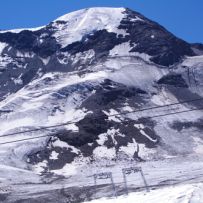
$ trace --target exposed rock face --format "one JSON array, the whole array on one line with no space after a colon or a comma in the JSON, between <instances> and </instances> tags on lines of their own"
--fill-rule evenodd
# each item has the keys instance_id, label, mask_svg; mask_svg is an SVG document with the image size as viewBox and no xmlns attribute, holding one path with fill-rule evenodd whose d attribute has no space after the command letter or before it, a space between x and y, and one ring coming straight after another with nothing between
<instances>
[{"instance_id":1,"label":"exposed rock face","mask_svg":"<svg viewBox=\"0 0 203 203\"><path fill-rule=\"evenodd\" d=\"M187 84L180 74L170 74L168 75L167 75L161 78L158 82L158 84L161 84L172 85L176 87L178 87L187 88L188 86Z\"/></svg>"},{"instance_id":2,"label":"exposed rock face","mask_svg":"<svg viewBox=\"0 0 203 203\"><path fill-rule=\"evenodd\" d=\"M180 60L185 55L193 57L194 53L191 48L191 45L184 41L179 39L169 32L163 27L156 23L146 18L140 14L128 9L126 10L127 16L121 22L119 28L124 29L129 33L129 39L132 45L136 45L132 48L131 52L145 53L153 57L150 59L157 64L161 65L166 66L172 65Z\"/></svg>"}]
</instances>

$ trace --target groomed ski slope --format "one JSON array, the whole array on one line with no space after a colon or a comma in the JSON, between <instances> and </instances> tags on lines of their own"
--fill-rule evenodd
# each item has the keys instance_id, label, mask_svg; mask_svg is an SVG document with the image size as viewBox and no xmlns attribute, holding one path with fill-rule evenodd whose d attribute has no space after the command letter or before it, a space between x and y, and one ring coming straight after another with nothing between
<instances>
[{"instance_id":1,"label":"groomed ski slope","mask_svg":"<svg viewBox=\"0 0 203 203\"><path fill-rule=\"evenodd\" d=\"M203 189L203 185L202 183L200 184L194 184L180 185L173 187L169 187L155 190L147 193L148 192L142 192L132 193L127 196L123 196L113 199L100 199L85 203L202 203L203 201L203 195L202 191Z\"/></svg>"}]
</instances>

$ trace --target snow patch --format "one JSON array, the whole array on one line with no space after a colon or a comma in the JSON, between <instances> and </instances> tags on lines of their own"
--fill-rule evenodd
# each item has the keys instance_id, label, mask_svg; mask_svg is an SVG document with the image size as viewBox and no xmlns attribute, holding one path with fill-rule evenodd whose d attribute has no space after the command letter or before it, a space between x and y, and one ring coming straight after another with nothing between
<instances>
[{"instance_id":1,"label":"snow patch","mask_svg":"<svg viewBox=\"0 0 203 203\"><path fill-rule=\"evenodd\" d=\"M126 146L121 146L119 150L121 152L123 152L127 155L132 158L136 151L137 153L138 149L138 145L135 140L136 139L133 139L133 143L128 143L128 145Z\"/></svg>"},{"instance_id":2,"label":"snow patch","mask_svg":"<svg viewBox=\"0 0 203 203\"><path fill-rule=\"evenodd\" d=\"M144 20L137 16L135 17L130 19L131 22L141 21L145 21Z\"/></svg>"},{"instance_id":3,"label":"snow patch","mask_svg":"<svg viewBox=\"0 0 203 203\"><path fill-rule=\"evenodd\" d=\"M72 153L79 154L80 152L81 151L75 148L75 147L70 145L65 142L62 141L58 139L56 140L52 143L53 148L54 147L58 147L63 148L70 149Z\"/></svg>"},{"instance_id":4,"label":"snow patch","mask_svg":"<svg viewBox=\"0 0 203 203\"><path fill-rule=\"evenodd\" d=\"M108 116L108 120L111 121L117 122L120 123L123 119L120 115L116 115L119 114L116 110L112 109L110 109L109 112L103 110L104 113Z\"/></svg>"},{"instance_id":5,"label":"snow patch","mask_svg":"<svg viewBox=\"0 0 203 203\"><path fill-rule=\"evenodd\" d=\"M122 110L127 112L131 112L135 110L131 107L127 105L123 107Z\"/></svg>"},{"instance_id":6,"label":"snow patch","mask_svg":"<svg viewBox=\"0 0 203 203\"><path fill-rule=\"evenodd\" d=\"M67 176L71 176L76 174L77 172L77 166L73 163L69 164L66 164L62 169L56 170L52 170L50 171L58 175Z\"/></svg>"},{"instance_id":7,"label":"snow patch","mask_svg":"<svg viewBox=\"0 0 203 203\"><path fill-rule=\"evenodd\" d=\"M39 163L33 166L33 171L37 174L42 174L40 173L44 172L45 168L46 170L47 164L48 163L45 159L43 162L39 162Z\"/></svg>"},{"instance_id":8,"label":"snow patch","mask_svg":"<svg viewBox=\"0 0 203 203\"><path fill-rule=\"evenodd\" d=\"M127 56L132 55L135 53L129 51L133 48L131 47L129 42L125 42L125 43L120 44L116 46L111 50L110 51L109 56Z\"/></svg>"},{"instance_id":9,"label":"snow patch","mask_svg":"<svg viewBox=\"0 0 203 203\"><path fill-rule=\"evenodd\" d=\"M203 55L200 56L186 57L187 58L183 61L182 66L186 66L190 67L195 65L199 63L203 63Z\"/></svg>"},{"instance_id":10,"label":"snow patch","mask_svg":"<svg viewBox=\"0 0 203 203\"><path fill-rule=\"evenodd\" d=\"M50 159L53 160L57 160L58 158L59 153L58 153L54 151L53 150L50 156Z\"/></svg>"},{"instance_id":11,"label":"snow patch","mask_svg":"<svg viewBox=\"0 0 203 203\"><path fill-rule=\"evenodd\" d=\"M95 148L93 152L93 155L95 158L102 159L100 158L104 159L102 158L112 159L116 157L116 152L115 148L108 148L105 146L100 146L96 148Z\"/></svg>"},{"instance_id":12,"label":"snow patch","mask_svg":"<svg viewBox=\"0 0 203 203\"><path fill-rule=\"evenodd\" d=\"M15 79L13 80L16 85L22 85L23 83L22 79L20 78Z\"/></svg>"},{"instance_id":13,"label":"snow patch","mask_svg":"<svg viewBox=\"0 0 203 203\"><path fill-rule=\"evenodd\" d=\"M18 56L16 57L25 58L30 58L34 57L34 53L30 52L23 52L17 51L16 55Z\"/></svg>"},{"instance_id":14,"label":"snow patch","mask_svg":"<svg viewBox=\"0 0 203 203\"><path fill-rule=\"evenodd\" d=\"M104 134L101 134L98 136L97 143L102 146L103 144L104 146L104 143L108 140L107 133L102 133Z\"/></svg>"},{"instance_id":15,"label":"snow patch","mask_svg":"<svg viewBox=\"0 0 203 203\"><path fill-rule=\"evenodd\" d=\"M46 65L49 63L50 59L50 57L46 57L48 58L40 58L45 66Z\"/></svg>"},{"instance_id":16,"label":"snow patch","mask_svg":"<svg viewBox=\"0 0 203 203\"><path fill-rule=\"evenodd\" d=\"M169 104L178 102L178 99L177 101L176 97L166 90L164 89L166 88L162 88L159 93L160 94L156 94L152 96L151 101L155 104L159 106L167 105Z\"/></svg>"},{"instance_id":17,"label":"snow patch","mask_svg":"<svg viewBox=\"0 0 203 203\"><path fill-rule=\"evenodd\" d=\"M140 133L146 137L146 138L155 143L157 142L157 139L154 139L149 136L149 134L148 136L144 130L140 130Z\"/></svg>"},{"instance_id":18,"label":"snow patch","mask_svg":"<svg viewBox=\"0 0 203 203\"><path fill-rule=\"evenodd\" d=\"M1 55L3 51L8 45L5 43L0 42L0 55Z\"/></svg>"}]
</instances>

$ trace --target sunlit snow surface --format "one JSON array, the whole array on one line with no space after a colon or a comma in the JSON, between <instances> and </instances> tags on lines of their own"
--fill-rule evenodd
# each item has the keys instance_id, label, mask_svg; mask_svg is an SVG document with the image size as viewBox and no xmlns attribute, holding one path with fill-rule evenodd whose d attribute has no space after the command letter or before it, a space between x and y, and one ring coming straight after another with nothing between
<instances>
[{"instance_id":1,"label":"sunlit snow surface","mask_svg":"<svg viewBox=\"0 0 203 203\"><path fill-rule=\"evenodd\" d=\"M64 21L66 22L65 26L63 23L59 28L58 26L58 30L55 35L55 36L57 40L63 47L76 41L80 41L84 35L92 33L96 30L100 30L105 29L110 32L120 33L123 34L122 31L123 30L119 31L117 27L119 26L121 20L124 18L125 14L122 13L126 10L123 8L116 8L118 9L110 8L95 8L91 9L85 9L65 15L55 20L55 22L60 21ZM110 14L113 13L113 15Z\"/></svg>"},{"instance_id":2,"label":"sunlit snow surface","mask_svg":"<svg viewBox=\"0 0 203 203\"><path fill-rule=\"evenodd\" d=\"M123 196L119 197L117 199L111 198L113 199L104 199L106 198L96 200L89 202L84 202L87 203L199 203L203 202L203 194L202 192L203 188L203 184L185 184L187 185L174 186L168 187L161 189L154 190L150 192L146 193L147 192L142 192L132 193L127 196Z\"/></svg>"},{"instance_id":3,"label":"sunlit snow surface","mask_svg":"<svg viewBox=\"0 0 203 203\"><path fill-rule=\"evenodd\" d=\"M42 27L30 28L23 28L8 30L1 30L0 33L12 32L13 33L18 33L24 30L36 31L39 30L45 26L40 26Z\"/></svg>"},{"instance_id":4,"label":"sunlit snow surface","mask_svg":"<svg viewBox=\"0 0 203 203\"><path fill-rule=\"evenodd\" d=\"M7 45L6 43L0 43L0 54L1 56L2 52Z\"/></svg>"}]
</instances>

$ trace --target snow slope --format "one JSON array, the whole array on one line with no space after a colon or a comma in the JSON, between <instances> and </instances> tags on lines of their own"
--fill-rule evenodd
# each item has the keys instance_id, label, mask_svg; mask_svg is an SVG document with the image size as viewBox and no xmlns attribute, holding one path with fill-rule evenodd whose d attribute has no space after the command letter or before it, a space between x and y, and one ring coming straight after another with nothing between
<instances>
[{"instance_id":1,"label":"snow slope","mask_svg":"<svg viewBox=\"0 0 203 203\"><path fill-rule=\"evenodd\" d=\"M203 188L203 186L200 182L200 184L189 184L176 186L172 187L168 187L161 189L154 190L148 193L144 192L131 193L128 197L124 196L119 197L116 199L101 199L88 202L85 203L132 203L136 202L141 203L159 203L157 202L164 203L192 203L199 203L203 202L203 196L202 192Z\"/></svg>"},{"instance_id":2,"label":"snow slope","mask_svg":"<svg viewBox=\"0 0 203 203\"><path fill-rule=\"evenodd\" d=\"M99 8L95 8L85 9L81 10L67 14L55 20L54 22L61 21L67 22L66 23L59 26L56 25L58 29L58 30L55 35L54 35L59 43L64 47L74 42L79 41L85 36L89 34L94 34L95 31L106 29L109 32L114 32L118 34L123 32L118 30L118 26L119 26L121 21L125 16L124 11L126 10L123 8L103 8L97 7Z\"/></svg>"}]
</instances>

